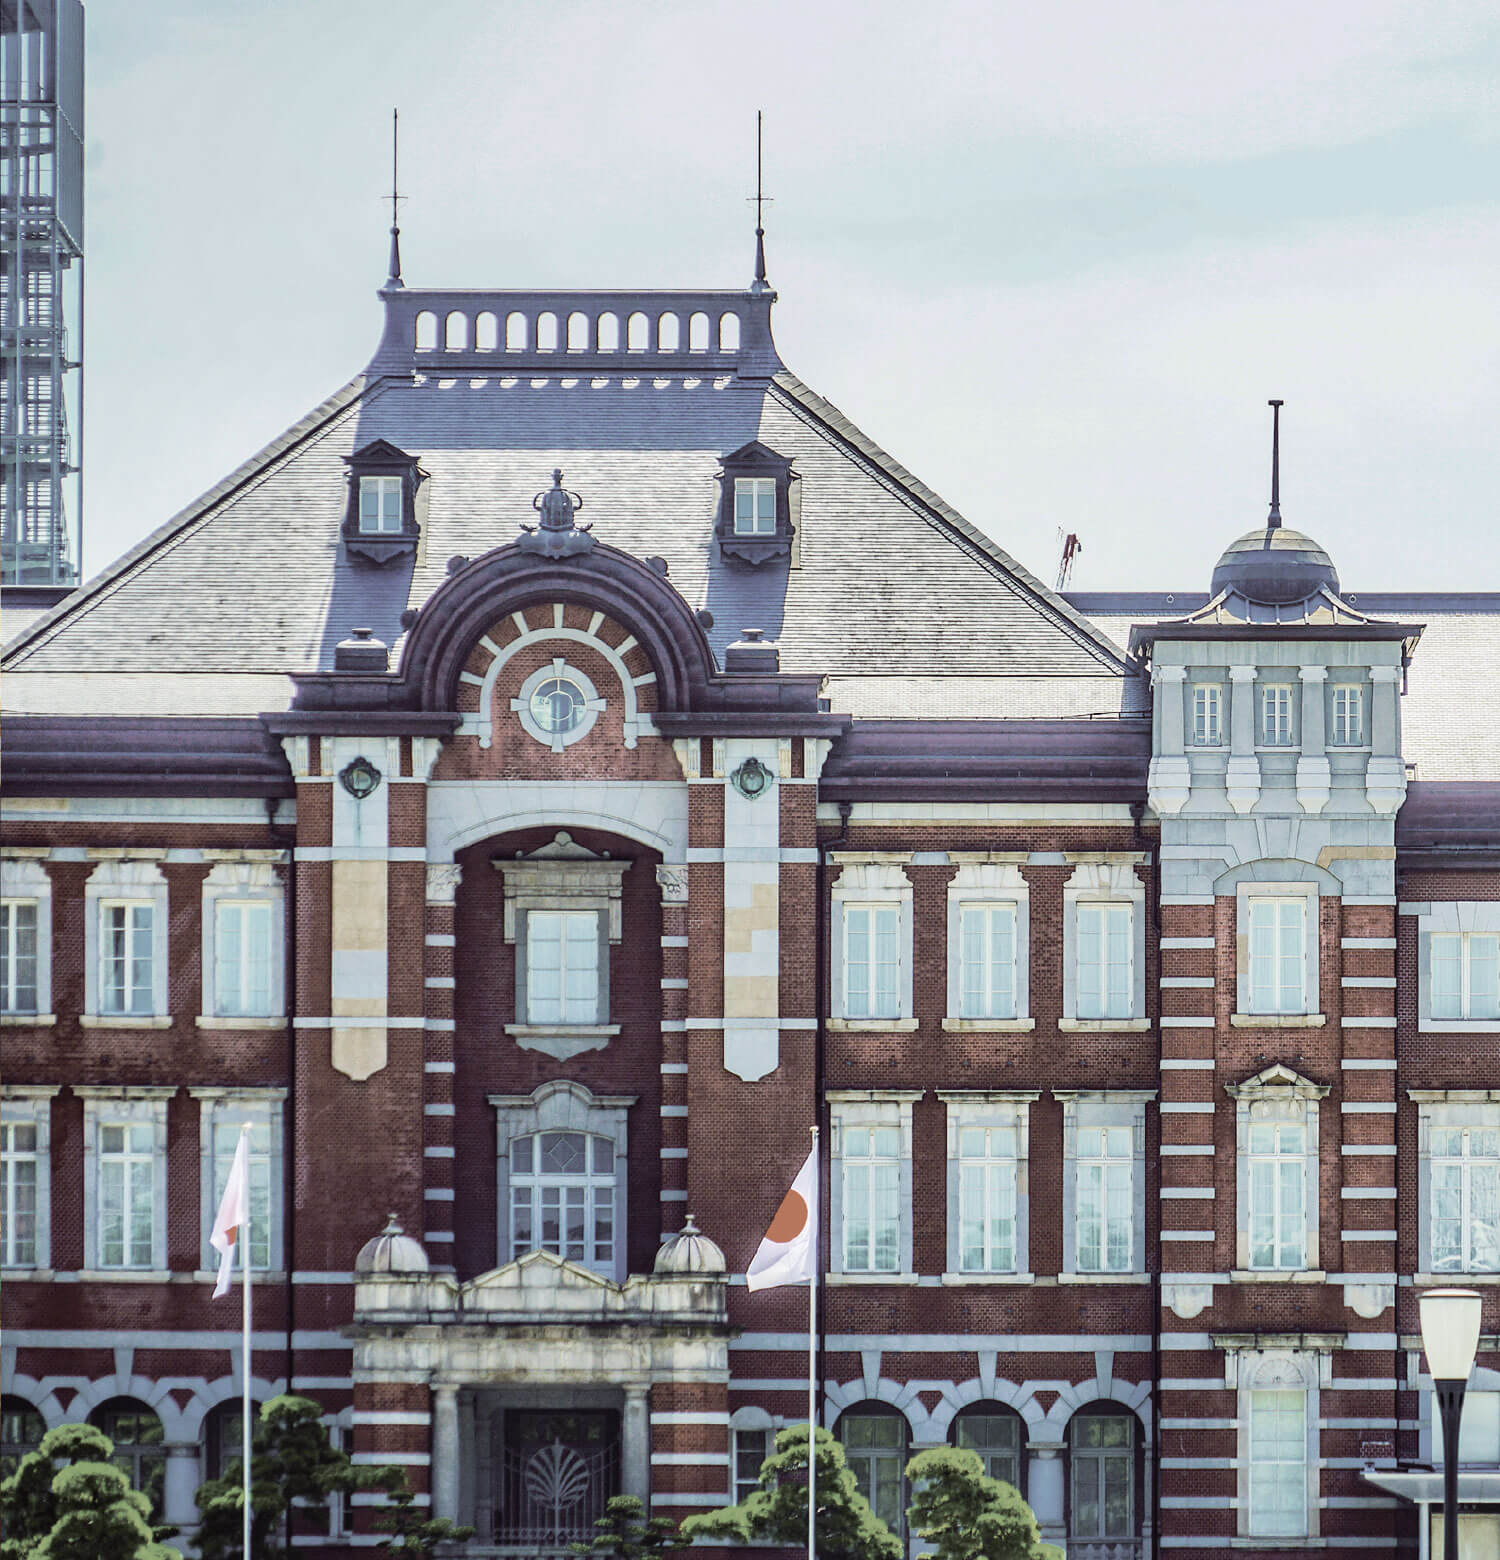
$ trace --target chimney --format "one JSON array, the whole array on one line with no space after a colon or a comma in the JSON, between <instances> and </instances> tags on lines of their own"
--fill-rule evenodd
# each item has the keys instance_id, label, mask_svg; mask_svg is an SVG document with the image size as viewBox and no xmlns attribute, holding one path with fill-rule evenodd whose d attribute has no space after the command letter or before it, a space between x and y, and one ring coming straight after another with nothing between
<instances>
[{"instance_id":1,"label":"chimney","mask_svg":"<svg viewBox=\"0 0 1500 1560\"><path fill-rule=\"evenodd\" d=\"M350 638L336 644L333 669L340 672L384 673L388 671L388 646L374 637L371 628L361 627L352 629Z\"/></svg>"},{"instance_id":2,"label":"chimney","mask_svg":"<svg viewBox=\"0 0 1500 1560\"><path fill-rule=\"evenodd\" d=\"M742 638L728 647L725 654L725 671L731 673L777 674L779 670L779 648L776 643L762 640L763 630L758 628L742 629Z\"/></svg>"}]
</instances>

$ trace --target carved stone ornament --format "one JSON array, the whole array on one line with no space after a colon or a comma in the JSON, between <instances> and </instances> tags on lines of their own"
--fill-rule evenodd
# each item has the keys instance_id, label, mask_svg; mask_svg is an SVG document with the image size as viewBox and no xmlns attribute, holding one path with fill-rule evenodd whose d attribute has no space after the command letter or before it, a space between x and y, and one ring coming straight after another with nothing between
<instances>
[{"instance_id":1,"label":"carved stone ornament","mask_svg":"<svg viewBox=\"0 0 1500 1560\"><path fill-rule=\"evenodd\" d=\"M663 904L686 904L688 900L688 869L686 865L657 865L656 870L656 878Z\"/></svg>"},{"instance_id":2,"label":"carved stone ornament","mask_svg":"<svg viewBox=\"0 0 1500 1560\"><path fill-rule=\"evenodd\" d=\"M372 795L381 783L383 777L381 771L361 754L354 759L340 771L338 777L347 792L357 800L363 800Z\"/></svg>"},{"instance_id":3,"label":"carved stone ornament","mask_svg":"<svg viewBox=\"0 0 1500 1560\"><path fill-rule=\"evenodd\" d=\"M523 534L518 543L520 550L554 558L563 558L587 553L596 544L588 526L576 526L575 515L583 506L582 497L562 487L563 475L560 468L552 473L553 487L533 497L533 507L540 515L538 527L522 526Z\"/></svg>"},{"instance_id":4,"label":"carved stone ornament","mask_svg":"<svg viewBox=\"0 0 1500 1560\"><path fill-rule=\"evenodd\" d=\"M457 888L461 880L462 868L457 862L445 863L428 863L426 870L426 902L453 904Z\"/></svg>"},{"instance_id":5,"label":"carved stone ornament","mask_svg":"<svg viewBox=\"0 0 1500 1560\"><path fill-rule=\"evenodd\" d=\"M773 772L756 757L752 756L743 761L731 774L730 779L736 790L748 799L753 800L763 795L771 788L774 778Z\"/></svg>"}]
</instances>

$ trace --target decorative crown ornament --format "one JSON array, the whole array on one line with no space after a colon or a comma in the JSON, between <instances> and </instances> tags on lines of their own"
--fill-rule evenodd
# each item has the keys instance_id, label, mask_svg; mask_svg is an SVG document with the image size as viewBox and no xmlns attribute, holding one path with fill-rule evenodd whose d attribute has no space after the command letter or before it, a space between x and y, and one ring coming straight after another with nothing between
<instances>
[{"instance_id":1,"label":"decorative crown ornament","mask_svg":"<svg viewBox=\"0 0 1500 1560\"><path fill-rule=\"evenodd\" d=\"M558 558L581 555L596 544L588 526L576 526L575 513L584 506L581 496L562 487L563 474L560 468L552 473L553 487L534 496L533 507L540 515L538 527L522 525L523 534L518 543L522 551Z\"/></svg>"}]
</instances>

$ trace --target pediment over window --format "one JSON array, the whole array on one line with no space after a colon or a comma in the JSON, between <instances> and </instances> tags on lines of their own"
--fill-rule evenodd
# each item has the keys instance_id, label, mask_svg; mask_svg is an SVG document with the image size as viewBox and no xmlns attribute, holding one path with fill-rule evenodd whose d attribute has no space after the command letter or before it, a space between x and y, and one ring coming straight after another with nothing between
<instances>
[{"instance_id":1,"label":"pediment over window","mask_svg":"<svg viewBox=\"0 0 1500 1560\"><path fill-rule=\"evenodd\" d=\"M752 441L722 458L720 507L716 530L722 553L751 565L790 555L793 541L792 506L792 483L801 479L791 469L792 461L759 441Z\"/></svg>"},{"instance_id":2,"label":"pediment over window","mask_svg":"<svg viewBox=\"0 0 1500 1560\"><path fill-rule=\"evenodd\" d=\"M1274 1063L1239 1084L1226 1084L1226 1092L1237 1099L1253 1099L1264 1096L1293 1096L1304 1099L1321 1099L1329 1093L1331 1085L1319 1085L1282 1063Z\"/></svg>"},{"instance_id":3,"label":"pediment over window","mask_svg":"<svg viewBox=\"0 0 1500 1560\"><path fill-rule=\"evenodd\" d=\"M344 459L347 465L348 496L341 531L349 554L379 567L401 557L414 555L420 532L416 511L417 491L427 475L420 466L417 458L384 439L375 439Z\"/></svg>"}]
</instances>

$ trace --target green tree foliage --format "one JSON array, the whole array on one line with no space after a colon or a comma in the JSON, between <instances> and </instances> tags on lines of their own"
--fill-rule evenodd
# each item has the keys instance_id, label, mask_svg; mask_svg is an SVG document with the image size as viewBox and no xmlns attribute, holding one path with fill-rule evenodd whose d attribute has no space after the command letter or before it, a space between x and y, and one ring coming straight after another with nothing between
<instances>
[{"instance_id":1,"label":"green tree foliage","mask_svg":"<svg viewBox=\"0 0 1500 1560\"><path fill-rule=\"evenodd\" d=\"M685 1518L681 1530L685 1538L735 1542L768 1541L790 1545L805 1544L807 1528L807 1489L808 1435L806 1425L796 1425L778 1432L775 1450L762 1466L758 1486L741 1505ZM820 1560L903 1560L903 1545L875 1515L858 1488L840 1443L821 1426L816 1432L816 1549Z\"/></svg>"},{"instance_id":2,"label":"green tree foliage","mask_svg":"<svg viewBox=\"0 0 1500 1560\"><path fill-rule=\"evenodd\" d=\"M970 1449L938 1446L918 1454L908 1463L906 1472L915 1493L907 1514L914 1534L934 1545L935 1560L1039 1560L1058 1551L1042 1543L1034 1513L1012 1485L986 1476L981 1458Z\"/></svg>"},{"instance_id":3,"label":"green tree foliage","mask_svg":"<svg viewBox=\"0 0 1500 1560\"><path fill-rule=\"evenodd\" d=\"M442 1543L463 1541L473 1536L474 1528L456 1525L447 1519L426 1517L415 1503L415 1497L404 1477L398 1472L395 1480L385 1486L392 1507L374 1523L378 1529L394 1535L383 1548L387 1555L415 1557L428 1560Z\"/></svg>"},{"instance_id":4,"label":"green tree foliage","mask_svg":"<svg viewBox=\"0 0 1500 1560\"><path fill-rule=\"evenodd\" d=\"M49 1431L36 1451L23 1458L10 1478L0 1485L0 1518L5 1536L0 1541L0 1560L179 1560L159 1539L172 1535L172 1529L153 1529L149 1522L150 1504L146 1496L132 1489L125 1473L110 1462L114 1445L102 1432L87 1424L66 1424Z\"/></svg>"},{"instance_id":5,"label":"green tree foliage","mask_svg":"<svg viewBox=\"0 0 1500 1560\"><path fill-rule=\"evenodd\" d=\"M632 1560L686 1548L686 1542L670 1519L661 1517L646 1519L643 1502L635 1496L615 1496L607 1502L604 1515L595 1522L597 1536L589 1543L578 1542L570 1546L574 1554L609 1556L622 1560Z\"/></svg>"},{"instance_id":6,"label":"green tree foliage","mask_svg":"<svg viewBox=\"0 0 1500 1560\"><path fill-rule=\"evenodd\" d=\"M301 1500L314 1509L323 1509L331 1495L405 1486L400 1469L356 1467L346 1453L332 1446L322 1419L322 1406L310 1398L281 1394L262 1405L253 1433L251 1467L251 1560L271 1560L288 1552L284 1546L286 1516L294 1501ZM202 1484L195 1497L203 1519L196 1543L202 1560L242 1560L242 1482L240 1461L235 1459L223 1477Z\"/></svg>"}]
</instances>

